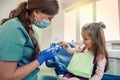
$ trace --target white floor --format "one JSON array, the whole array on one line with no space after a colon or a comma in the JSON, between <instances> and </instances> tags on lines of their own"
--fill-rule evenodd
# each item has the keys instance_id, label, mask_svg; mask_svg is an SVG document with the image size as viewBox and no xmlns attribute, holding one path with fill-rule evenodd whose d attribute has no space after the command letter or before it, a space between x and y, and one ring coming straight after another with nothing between
<instances>
[{"instance_id":1,"label":"white floor","mask_svg":"<svg viewBox=\"0 0 120 80\"><path fill-rule=\"evenodd\" d=\"M40 65L40 70L39 75L42 76L40 75L45 75L56 76L56 73L55 75L54 69L47 67L46 66L44 63L41 67Z\"/></svg>"}]
</instances>

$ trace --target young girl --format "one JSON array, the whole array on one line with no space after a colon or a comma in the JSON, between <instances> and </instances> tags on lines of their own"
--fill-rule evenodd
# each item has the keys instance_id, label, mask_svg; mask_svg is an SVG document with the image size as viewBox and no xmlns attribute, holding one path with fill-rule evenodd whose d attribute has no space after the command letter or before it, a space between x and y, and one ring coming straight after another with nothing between
<instances>
[{"instance_id":1,"label":"young girl","mask_svg":"<svg viewBox=\"0 0 120 80\"><path fill-rule=\"evenodd\" d=\"M99 23L91 23L87 24L82 27L82 33L81 33L83 40L83 44L84 42L85 47L79 49L75 48L71 48L66 42L62 42L64 41L58 43L59 45L63 45L66 49L67 51L71 53L78 52L92 52L94 56L94 65L92 73L92 77L88 80L97 80L101 80L104 73L108 68L108 54L106 50L105 40L103 28L107 27L101 22ZM65 76L61 79L64 80L87 80L89 79L83 77L77 76L76 76L68 72L67 72L63 75Z\"/></svg>"}]
</instances>

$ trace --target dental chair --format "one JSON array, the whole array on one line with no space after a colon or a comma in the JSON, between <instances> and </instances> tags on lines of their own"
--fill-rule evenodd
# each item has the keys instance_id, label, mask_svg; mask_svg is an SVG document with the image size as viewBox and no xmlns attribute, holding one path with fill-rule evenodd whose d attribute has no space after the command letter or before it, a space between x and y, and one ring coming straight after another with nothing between
<instances>
[{"instance_id":1,"label":"dental chair","mask_svg":"<svg viewBox=\"0 0 120 80\"><path fill-rule=\"evenodd\" d=\"M56 74L57 75L55 78L55 76L51 77L53 76L43 76L43 78L39 80L59 80L59 77L56 77L58 76L62 77L60 76L63 75L66 71L66 69L73 55L73 54L68 53L64 48L63 45L60 50L53 59L49 60L45 62L47 67L52 68L54 69ZM112 75L108 74L104 74L102 80L120 80L120 76ZM72 48L75 47L73 44L69 43L69 44Z\"/></svg>"},{"instance_id":2,"label":"dental chair","mask_svg":"<svg viewBox=\"0 0 120 80\"><path fill-rule=\"evenodd\" d=\"M38 79L41 80L57 80L57 77L55 76L43 75L41 77L40 75Z\"/></svg>"},{"instance_id":3,"label":"dental chair","mask_svg":"<svg viewBox=\"0 0 120 80\"><path fill-rule=\"evenodd\" d=\"M46 61L46 66L50 68L54 68L55 72L57 76L63 75L66 71L66 69L71 59L73 54L68 53L62 45L60 50L53 59ZM72 48L75 47L73 44L69 43L69 44Z\"/></svg>"},{"instance_id":4,"label":"dental chair","mask_svg":"<svg viewBox=\"0 0 120 80\"><path fill-rule=\"evenodd\" d=\"M116 75L106 74L104 74L102 80L120 80L120 76Z\"/></svg>"}]
</instances>

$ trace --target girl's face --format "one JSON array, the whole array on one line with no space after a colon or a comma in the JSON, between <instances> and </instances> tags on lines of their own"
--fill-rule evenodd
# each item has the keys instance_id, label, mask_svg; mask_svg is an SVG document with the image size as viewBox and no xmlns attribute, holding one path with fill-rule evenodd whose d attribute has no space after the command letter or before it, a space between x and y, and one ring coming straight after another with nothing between
<instances>
[{"instance_id":1,"label":"girl's face","mask_svg":"<svg viewBox=\"0 0 120 80\"><path fill-rule=\"evenodd\" d=\"M82 34L83 42L88 50L91 51L92 51L92 45L93 47L91 37L89 36L87 32L83 32Z\"/></svg>"}]
</instances>

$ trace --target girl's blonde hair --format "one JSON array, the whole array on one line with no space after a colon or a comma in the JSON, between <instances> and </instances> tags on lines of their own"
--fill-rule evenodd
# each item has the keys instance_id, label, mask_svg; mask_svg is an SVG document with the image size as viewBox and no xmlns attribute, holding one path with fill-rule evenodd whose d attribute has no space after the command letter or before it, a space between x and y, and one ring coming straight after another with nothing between
<instances>
[{"instance_id":1,"label":"girl's blonde hair","mask_svg":"<svg viewBox=\"0 0 120 80\"><path fill-rule=\"evenodd\" d=\"M86 32L91 39L92 40L94 55L96 60L98 60L99 56L100 58L102 54L102 59L105 55L106 61L107 62L105 68L105 72L108 68L108 53L106 49L106 43L103 29L106 28L105 24L102 22L98 22L100 23L91 23L85 24L82 28L82 33L85 32Z\"/></svg>"}]
</instances>

